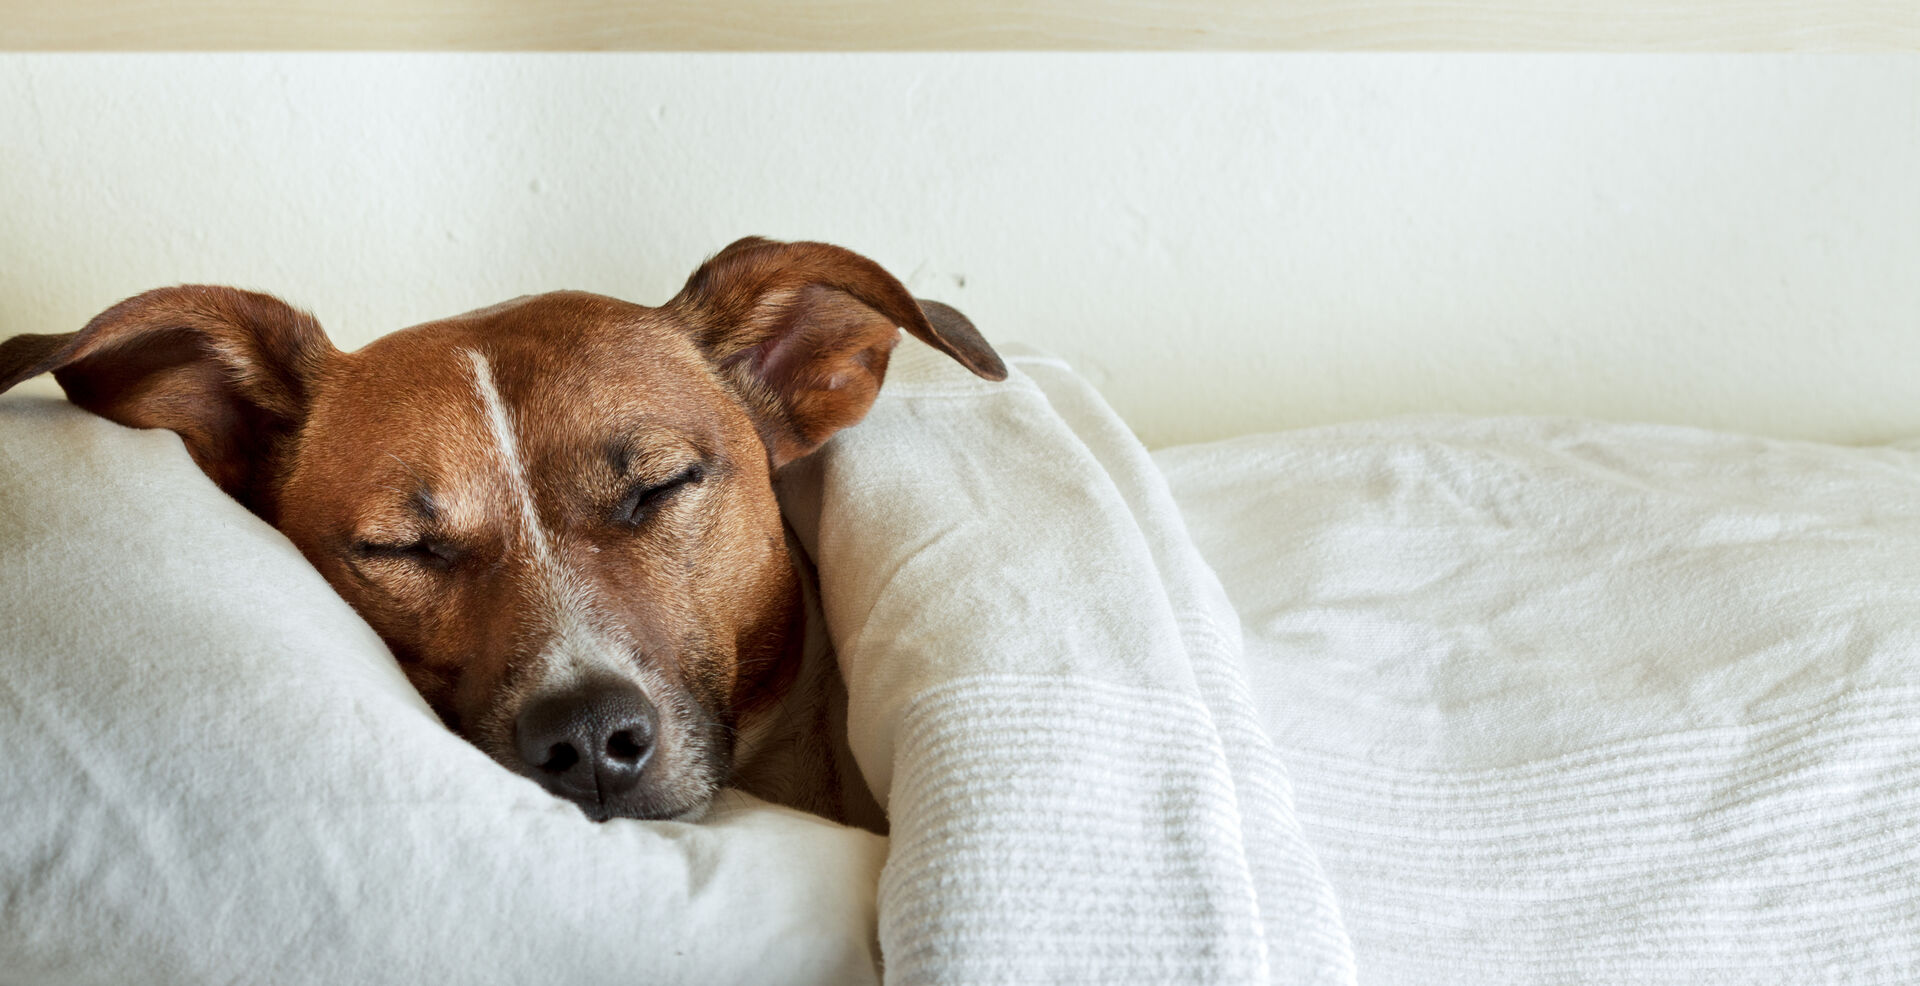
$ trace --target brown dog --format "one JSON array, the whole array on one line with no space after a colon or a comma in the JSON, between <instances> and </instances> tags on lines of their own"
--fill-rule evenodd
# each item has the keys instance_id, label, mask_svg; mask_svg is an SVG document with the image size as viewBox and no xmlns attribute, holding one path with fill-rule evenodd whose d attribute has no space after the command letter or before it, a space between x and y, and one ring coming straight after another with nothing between
<instances>
[{"instance_id":1,"label":"brown dog","mask_svg":"<svg viewBox=\"0 0 1920 986\"><path fill-rule=\"evenodd\" d=\"M656 309L576 291L532 296L388 335L351 354L335 349L311 317L265 295L202 285L155 290L113 306L75 334L17 336L0 345L0 391L50 370L75 404L126 425L176 431L199 467L229 494L282 531L386 641L416 687L449 726L504 765L598 818L697 818L724 783L836 816L849 813L841 795L791 771L851 772L818 754L760 756L761 767L735 775L736 737L795 732L775 724L783 694L796 687L803 631L802 585L771 487L772 474L864 416L879 390L900 326L986 379L1004 379L1004 364L966 320L942 305L920 303L872 261L835 246L747 239L734 243L699 268L676 297Z\"/></svg>"}]
</instances>

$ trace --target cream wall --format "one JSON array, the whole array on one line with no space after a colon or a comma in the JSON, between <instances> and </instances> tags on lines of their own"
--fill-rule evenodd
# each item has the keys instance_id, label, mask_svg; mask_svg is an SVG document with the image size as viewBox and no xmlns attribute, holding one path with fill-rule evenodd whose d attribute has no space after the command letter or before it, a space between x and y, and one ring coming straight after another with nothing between
<instances>
[{"instance_id":1,"label":"cream wall","mask_svg":"<svg viewBox=\"0 0 1920 986\"><path fill-rule=\"evenodd\" d=\"M1658 420L1854 442L1920 432L1920 58L1797 56L1072 55L648 55L0 56L0 333L69 331L118 298L160 284L204 280L268 289L316 312L342 344L527 292L575 286L653 303L667 298L702 256L745 233L836 241L875 256L921 293L962 306L994 340L1026 339L1066 355L1092 376L1152 444L1410 411L1549 412Z\"/></svg>"}]
</instances>

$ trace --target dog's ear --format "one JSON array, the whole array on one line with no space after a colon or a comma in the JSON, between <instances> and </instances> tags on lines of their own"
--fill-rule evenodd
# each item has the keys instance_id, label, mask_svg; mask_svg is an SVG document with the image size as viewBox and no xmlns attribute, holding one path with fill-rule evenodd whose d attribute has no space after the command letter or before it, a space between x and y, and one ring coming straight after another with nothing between
<instances>
[{"instance_id":1,"label":"dog's ear","mask_svg":"<svg viewBox=\"0 0 1920 986\"><path fill-rule=\"evenodd\" d=\"M18 335L0 343L0 393L39 373L51 371L73 403L117 422L137 428L166 428L179 434L195 462L224 490L264 517L269 509L262 483L282 443L305 419L312 379L333 348L313 318L270 296L223 287L182 286L152 291L121 302L94 318L81 331L62 335Z\"/></svg>"},{"instance_id":2,"label":"dog's ear","mask_svg":"<svg viewBox=\"0 0 1920 986\"><path fill-rule=\"evenodd\" d=\"M1005 365L969 321L956 310L936 302L917 302L902 284L869 259L839 247L811 242L782 243L755 237L738 240L701 266L668 306L690 324L700 347L745 399L776 469L813 451L837 431L861 420L877 396L900 327L946 354L977 375L992 381L1006 378Z\"/></svg>"}]
</instances>

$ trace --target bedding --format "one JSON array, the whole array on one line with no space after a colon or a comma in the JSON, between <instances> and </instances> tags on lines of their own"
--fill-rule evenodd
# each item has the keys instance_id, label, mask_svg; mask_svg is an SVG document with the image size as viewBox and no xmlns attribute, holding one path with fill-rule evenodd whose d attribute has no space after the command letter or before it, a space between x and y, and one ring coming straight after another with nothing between
<instances>
[{"instance_id":1,"label":"bedding","mask_svg":"<svg viewBox=\"0 0 1920 986\"><path fill-rule=\"evenodd\" d=\"M903 982L1350 983L1353 960L1330 888L1287 805L1283 771L1256 723L1241 669L1237 621L1219 585L1191 545L1166 486L1137 442L1087 384L1056 361L1002 348L1018 372L1002 385L979 381L917 346L896 355L883 398L864 421L786 480L784 506L819 570L823 608L849 689L848 738L861 770L890 816L892 844L879 886L879 936L889 978Z\"/></svg>"},{"instance_id":2,"label":"bedding","mask_svg":"<svg viewBox=\"0 0 1920 986\"><path fill-rule=\"evenodd\" d=\"M0 982L61 984L767 983L877 983L873 904L884 838L729 794L708 824L597 824L448 732L408 684L382 644L286 540L206 481L171 432L128 430L52 400L0 399L0 863Z\"/></svg>"},{"instance_id":3,"label":"bedding","mask_svg":"<svg viewBox=\"0 0 1920 986\"><path fill-rule=\"evenodd\" d=\"M983 384L907 341L869 418L782 479L783 501L821 576L822 608L849 686L847 730L863 775L891 816L890 839L728 794L707 823L590 822L441 729L370 633L282 538L211 487L170 434L131 431L44 399L0 398L0 982L677 982L1898 983L1920 978L1920 450L1834 448L1640 426L1534 419L1414 419L1265 436L1146 454L1085 382L1057 361L1011 349L1009 384Z\"/></svg>"},{"instance_id":4,"label":"bedding","mask_svg":"<svg viewBox=\"0 0 1920 986\"><path fill-rule=\"evenodd\" d=\"M1260 715L1293 775L1300 823L1336 889L1362 975L1368 983L1920 983L1920 447L1845 448L1653 426L1556 419L1419 418L1309 430L1164 451L1156 457L1239 612Z\"/></svg>"}]
</instances>

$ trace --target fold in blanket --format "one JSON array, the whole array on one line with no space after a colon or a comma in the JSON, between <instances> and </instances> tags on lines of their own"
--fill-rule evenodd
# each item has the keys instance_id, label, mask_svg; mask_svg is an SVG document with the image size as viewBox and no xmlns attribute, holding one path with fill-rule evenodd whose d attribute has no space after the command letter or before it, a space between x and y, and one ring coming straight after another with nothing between
<instances>
[{"instance_id":1,"label":"fold in blanket","mask_svg":"<svg viewBox=\"0 0 1920 986\"><path fill-rule=\"evenodd\" d=\"M1086 383L1048 359L1017 354L1006 384L983 383L909 343L896 354L885 392L866 420L783 480L788 513L820 569L824 610L848 684L850 742L862 770L891 817L893 843L880 885L880 937L888 982L1353 982L1352 955L1331 890L1292 813L1286 777L1253 713L1244 681L1238 623L1219 584L1192 546L1173 502L1145 451Z\"/></svg>"}]
</instances>

